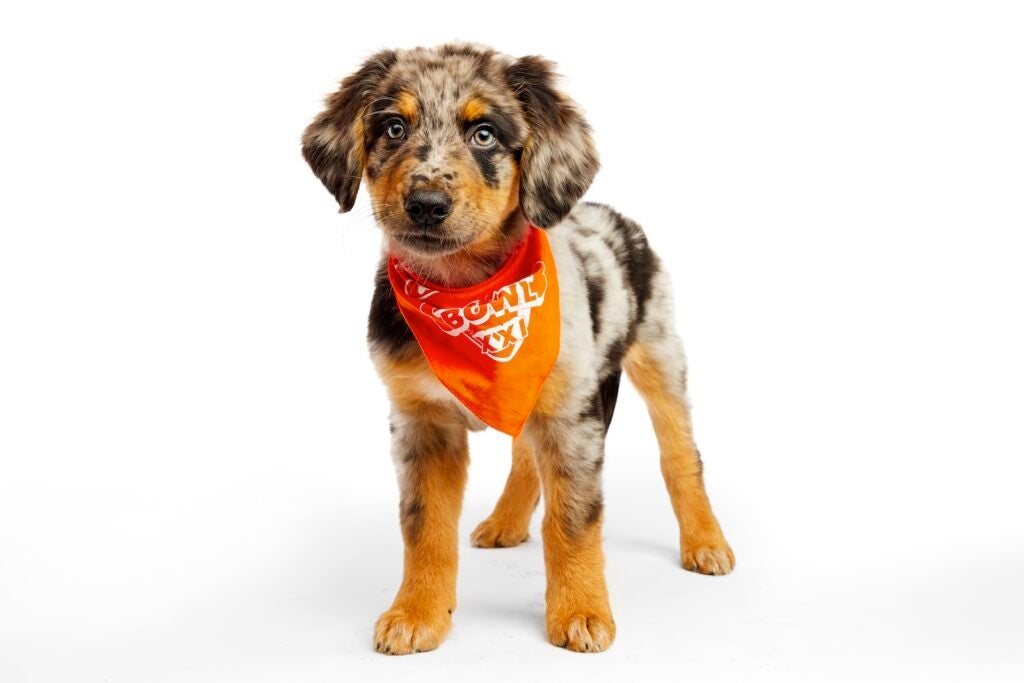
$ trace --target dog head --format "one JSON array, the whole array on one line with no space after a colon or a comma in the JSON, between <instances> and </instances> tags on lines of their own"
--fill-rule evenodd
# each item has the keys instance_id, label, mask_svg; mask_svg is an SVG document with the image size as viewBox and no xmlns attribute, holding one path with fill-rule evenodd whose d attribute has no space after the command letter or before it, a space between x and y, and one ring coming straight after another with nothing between
<instances>
[{"instance_id":1,"label":"dog head","mask_svg":"<svg viewBox=\"0 0 1024 683\"><path fill-rule=\"evenodd\" d=\"M361 180L365 177L376 217L392 251L420 264L464 254L479 260L498 253L520 237L527 221L539 227L551 227L563 219L591 184L599 165L590 129L576 105L556 88L552 62L535 56L514 59L477 45L459 43L401 51L385 50L373 55L326 100L326 108L303 134L303 156L345 213L353 207Z\"/></svg>"}]
</instances>

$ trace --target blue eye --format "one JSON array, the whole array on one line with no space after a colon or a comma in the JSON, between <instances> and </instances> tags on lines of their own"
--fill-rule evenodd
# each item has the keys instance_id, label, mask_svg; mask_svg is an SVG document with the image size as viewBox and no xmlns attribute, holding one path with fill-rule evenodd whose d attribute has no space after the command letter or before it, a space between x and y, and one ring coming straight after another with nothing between
<instances>
[{"instance_id":1,"label":"blue eye","mask_svg":"<svg viewBox=\"0 0 1024 683\"><path fill-rule=\"evenodd\" d=\"M471 143L478 147L485 148L493 147L497 140L496 133L492 127L488 125L481 125L475 129L471 138Z\"/></svg>"},{"instance_id":2,"label":"blue eye","mask_svg":"<svg viewBox=\"0 0 1024 683\"><path fill-rule=\"evenodd\" d=\"M404 123L396 119L391 121L387 124L386 131L387 136L391 139L401 139L405 137L406 131Z\"/></svg>"}]
</instances>

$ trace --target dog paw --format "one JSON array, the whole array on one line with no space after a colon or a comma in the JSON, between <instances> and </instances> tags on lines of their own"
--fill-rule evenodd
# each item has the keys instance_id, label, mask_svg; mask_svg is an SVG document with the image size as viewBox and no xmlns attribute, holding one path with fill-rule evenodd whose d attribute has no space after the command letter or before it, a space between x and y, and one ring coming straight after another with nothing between
<instances>
[{"instance_id":1,"label":"dog paw","mask_svg":"<svg viewBox=\"0 0 1024 683\"><path fill-rule=\"evenodd\" d=\"M444 639L451 627L451 613L447 612L440 615L430 616L399 608L392 608L381 615L375 624L374 635L375 651L391 655L400 655L427 651L436 649Z\"/></svg>"},{"instance_id":2,"label":"dog paw","mask_svg":"<svg viewBox=\"0 0 1024 683\"><path fill-rule=\"evenodd\" d=\"M483 548L493 548L512 547L518 545L527 540L528 536L528 528L524 526L514 525L506 521L489 517L479 524L471 534L471 542L473 546Z\"/></svg>"},{"instance_id":3,"label":"dog paw","mask_svg":"<svg viewBox=\"0 0 1024 683\"><path fill-rule=\"evenodd\" d=\"M735 565L735 557L729 545L723 541L718 544L710 544L692 548L684 547L681 554L682 565L686 570L709 575L724 575L730 573Z\"/></svg>"},{"instance_id":4,"label":"dog paw","mask_svg":"<svg viewBox=\"0 0 1024 683\"><path fill-rule=\"evenodd\" d=\"M576 652L601 652L611 645L615 635L615 624L610 614L586 614L577 612L558 615L549 615L547 621L548 636L551 643L559 647L563 647Z\"/></svg>"}]
</instances>

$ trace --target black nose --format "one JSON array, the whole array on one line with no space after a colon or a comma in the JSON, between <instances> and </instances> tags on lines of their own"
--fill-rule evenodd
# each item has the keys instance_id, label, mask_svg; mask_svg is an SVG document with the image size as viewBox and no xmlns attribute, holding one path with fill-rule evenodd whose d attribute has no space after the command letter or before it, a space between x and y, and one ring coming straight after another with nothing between
<instances>
[{"instance_id":1,"label":"black nose","mask_svg":"<svg viewBox=\"0 0 1024 683\"><path fill-rule=\"evenodd\" d=\"M405 203L405 210L413 221L425 227L432 226L439 224L451 213L452 201L446 193L436 190L425 190L419 189L409 193Z\"/></svg>"}]
</instances>

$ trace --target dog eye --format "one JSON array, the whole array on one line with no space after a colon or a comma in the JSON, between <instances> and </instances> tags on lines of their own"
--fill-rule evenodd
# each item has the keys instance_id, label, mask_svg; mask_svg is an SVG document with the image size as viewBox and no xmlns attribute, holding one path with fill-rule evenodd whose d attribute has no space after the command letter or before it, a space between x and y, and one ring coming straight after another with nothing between
<instances>
[{"instance_id":1,"label":"dog eye","mask_svg":"<svg viewBox=\"0 0 1024 683\"><path fill-rule=\"evenodd\" d=\"M404 138L406 133L405 126L401 121L395 119L387 123L386 130L387 136L392 139L400 139Z\"/></svg>"},{"instance_id":2,"label":"dog eye","mask_svg":"<svg viewBox=\"0 0 1024 683\"><path fill-rule=\"evenodd\" d=\"M488 148L492 146L496 143L497 139L494 129L487 125L481 125L475 129L471 139L472 143L477 146L483 148Z\"/></svg>"}]
</instances>

